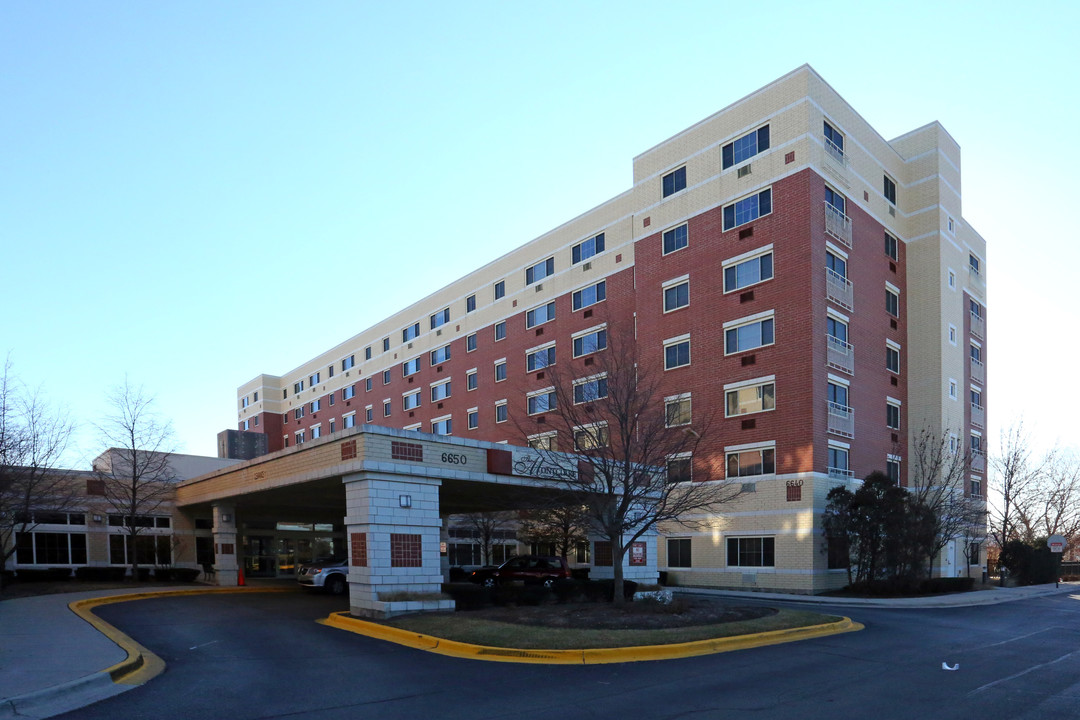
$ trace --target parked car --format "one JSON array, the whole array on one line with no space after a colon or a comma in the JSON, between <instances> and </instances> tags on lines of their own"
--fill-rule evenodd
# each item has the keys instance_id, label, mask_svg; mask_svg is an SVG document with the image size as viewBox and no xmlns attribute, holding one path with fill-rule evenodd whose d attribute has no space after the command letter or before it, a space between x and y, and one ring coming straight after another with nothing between
<instances>
[{"instance_id":1,"label":"parked car","mask_svg":"<svg viewBox=\"0 0 1080 720\"><path fill-rule=\"evenodd\" d=\"M469 580L487 587L493 587L501 583L520 581L529 584L541 584L546 587L552 587L557 581L571 578L571 571L563 557L525 555L511 558L498 567L486 567L475 570L469 576Z\"/></svg>"},{"instance_id":2,"label":"parked car","mask_svg":"<svg viewBox=\"0 0 1080 720\"><path fill-rule=\"evenodd\" d=\"M297 576L298 583L303 587L320 588L334 595L344 594L348 588L347 576L349 567L347 559L339 558L325 558L300 566Z\"/></svg>"}]
</instances>

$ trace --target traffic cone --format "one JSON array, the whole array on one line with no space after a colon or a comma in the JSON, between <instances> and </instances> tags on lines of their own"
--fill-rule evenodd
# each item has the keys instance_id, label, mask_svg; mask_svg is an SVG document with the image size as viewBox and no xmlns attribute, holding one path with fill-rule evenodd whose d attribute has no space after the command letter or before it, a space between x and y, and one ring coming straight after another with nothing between
<instances>
[{"instance_id":1,"label":"traffic cone","mask_svg":"<svg viewBox=\"0 0 1080 720\"><path fill-rule=\"evenodd\" d=\"M241 566L238 570L238 586L246 586L243 568Z\"/></svg>"}]
</instances>

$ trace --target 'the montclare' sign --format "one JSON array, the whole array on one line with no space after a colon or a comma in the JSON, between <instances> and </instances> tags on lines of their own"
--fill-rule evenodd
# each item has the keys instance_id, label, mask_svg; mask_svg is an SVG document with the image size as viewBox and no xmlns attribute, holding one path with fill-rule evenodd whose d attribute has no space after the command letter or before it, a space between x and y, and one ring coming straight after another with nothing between
<instances>
[{"instance_id":1,"label":"'the montclare' sign","mask_svg":"<svg viewBox=\"0 0 1080 720\"><path fill-rule=\"evenodd\" d=\"M527 450L516 450L513 455L513 474L517 475L564 481L572 481L578 479L577 468L569 463L571 462L568 458L565 466L552 462L539 453Z\"/></svg>"}]
</instances>

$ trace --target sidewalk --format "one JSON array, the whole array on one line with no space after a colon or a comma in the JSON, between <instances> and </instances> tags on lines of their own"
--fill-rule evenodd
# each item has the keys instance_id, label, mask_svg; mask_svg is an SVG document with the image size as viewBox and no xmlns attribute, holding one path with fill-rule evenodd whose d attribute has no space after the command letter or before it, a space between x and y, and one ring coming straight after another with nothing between
<instances>
[{"instance_id":1,"label":"sidewalk","mask_svg":"<svg viewBox=\"0 0 1080 720\"><path fill-rule=\"evenodd\" d=\"M1021 587L994 589L925 597L879 598L852 598L828 596L793 595L789 594L674 587L670 589L679 594L777 601L846 607L870 607L904 609L962 607L990 605L1064 593L1080 593L1080 583L1061 583L1059 587L1049 584Z\"/></svg>"}]
</instances>

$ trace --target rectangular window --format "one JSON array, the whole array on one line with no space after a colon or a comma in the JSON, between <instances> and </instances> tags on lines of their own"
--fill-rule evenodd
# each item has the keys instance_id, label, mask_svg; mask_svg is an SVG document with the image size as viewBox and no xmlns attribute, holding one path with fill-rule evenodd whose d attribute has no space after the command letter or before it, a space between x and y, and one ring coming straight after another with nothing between
<instances>
[{"instance_id":1,"label":"rectangular window","mask_svg":"<svg viewBox=\"0 0 1080 720\"><path fill-rule=\"evenodd\" d=\"M402 332L402 342L408 342L418 337L420 333L420 324L417 322L410 326L403 329Z\"/></svg>"},{"instance_id":2,"label":"rectangular window","mask_svg":"<svg viewBox=\"0 0 1080 720\"><path fill-rule=\"evenodd\" d=\"M370 377L365 380L365 391L369 393L372 389L373 383L373 379Z\"/></svg>"},{"instance_id":3,"label":"rectangular window","mask_svg":"<svg viewBox=\"0 0 1080 720\"><path fill-rule=\"evenodd\" d=\"M329 406L334 406L335 404L336 394L332 393L328 396L329 402Z\"/></svg>"},{"instance_id":4,"label":"rectangular window","mask_svg":"<svg viewBox=\"0 0 1080 720\"><path fill-rule=\"evenodd\" d=\"M750 222L760 217L765 216L771 213L771 187L749 196L741 199L723 208L723 230L726 231Z\"/></svg>"},{"instance_id":5,"label":"rectangular window","mask_svg":"<svg viewBox=\"0 0 1080 720\"><path fill-rule=\"evenodd\" d=\"M980 478L972 477L970 479L970 494L974 497L982 497L982 483ZM977 551L972 556L974 565L977 560L978 556Z\"/></svg>"},{"instance_id":6,"label":"rectangular window","mask_svg":"<svg viewBox=\"0 0 1080 720\"><path fill-rule=\"evenodd\" d=\"M580 451L594 449L602 447L607 447L609 443L609 432L606 424L599 424L575 428L574 433L575 450Z\"/></svg>"},{"instance_id":7,"label":"rectangular window","mask_svg":"<svg viewBox=\"0 0 1080 720\"><path fill-rule=\"evenodd\" d=\"M449 322L450 320L450 309L447 307L430 316L430 328L435 329Z\"/></svg>"},{"instance_id":8,"label":"rectangular window","mask_svg":"<svg viewBox=\"0 0 1080 720\"><path fill-rule=\"evenodd\" d=\"M885 198L890 204L895 205L896 203L896 186L894 181L886 175L883 178L883 193Z\"/></svg>"},{"instance_id":9,"label":"rectangular window","mask_svg":"<svg viewBox=\"0 0 1080 720\"><path fill-rule=\"evenodd\" d=\"M775 448L767 447L726 453L727 478L744 477L750 477L771 474L775 474Z\"/></svg>"},{"instance_id":10,"label":"rectangular window","mask_svg":"<svg viewBox=\"0 0 1080 720\"><path fill-rule=\"evenodd\" d=\"M690 455L680 455L680 456L669 458L666 463L667 477L667 482L671 483L688 482L692 482L692 459Z\"/></svg>"},{"instance_id":11,"label":"rectangular window","mask_svg":"<svg viewBox=\"0 0 1080 720\"><path fill-rule=\"evenodd\" d=\"M316 372L310 376L309 381L309 386L313 388L315 385L319 384L320 380L320 373Z\"/></svg>"},{"instance_id":12,"label":"rectangular window","mask_svg":"<svg viewBox=\"0 0 1080 720\"><path fill-rule=\"evenodd\" d=\"M506 321L501 321L503 322L496 323L494 327L494 337L496 342L500 341L506 338Z\"/></svg>"},{"instance_id":13,"label":"rectangular window","mask_svg":"<svg viewBox=\"0 0 1080 720\"><path fill-rule=\"evenodd\" d=\"M691 424L691 396L688 394L670 397L665 399L665 421L667 427L673 427Z\"/></svg>"},{"instance_id":14,"label":"rectangular window","mask_svg":"<svg viewBox=\"0 0 1080 720\"><path fill-rule=\"evenodd\" d=\"M382 339L382 342L383 352L385 352L389 351L390 347L390 341L389 337Z\"/></svg>"},{"instance_id":15,"label":"rectangular window","mask_svg":"<svg viewBox=\"0 0 1080 720\"><path fill-rule=\"evenodd\" d=\"M468 429L472 430L478 428L478 410L473 409L468 411L467 416L467 421Z\"/></svg>"},{"instance_id":16,"label":"rectangular window","mask_svg":"<svg viewBox=\"0 0 1080 720\"><path fill-rule=\"evenodd\" d=\"M674 285L668 286L663 289L663 308L665 313L685 307L689 306L689 281L687 280Z\"/></svg>"},{"instance_id":17,"label":"rectangular window","mask_svg":"<svg viewBox=\"0 0 1080 720\"><path fill-rule=\"evenodd\" d=\"M355 394L355 390L353 386L347 386L342 389L342 400L348 400L353 398Z\"/></svg>"},{"instance_id":18,"label":"rectangular window","mask_svg":"<svg viewBox=\"0 0 1080 720\"><path fill-rule=\"evenodd\" d=\"M527 353L527 371L531 372L545 368L555 363L556 353L556 349L554 345Z\"/></svg>"},{"instance_id":19,"label":"rectangular window","mask_svg":"<svg viewBox=\"0 0 1080 720\"><path fill-rule=\"evenodd\" d=\"M321 437L321 426L316 425L311 428L311 437L313 440Z\"/></svg>"},{"instance_id":20,"label":"rectangular window","mask_svg":"<svg viewBox=\"0 0 1080 720\"><path fill-rule=\"evenodd\" d=\"M977 275L980 274L980 262L978 258L972 254L969 254L969 267L972 272Z\"/></svg>"},{"instance_id":21,"label":"rectangular window","mask_svg":"<svg viewBox=\"0 0 1080 720\"><path fill-rule=\"evenodd\" d=\"M768 125L740 137L722 147L722 169L727 169L748 159L759 153L769 149L770 143L770 130Z\"/></svg>"},{"instance_id":22,"label":"rectangular window","mask_svg":"<svg viewBox=\"0 0 1080 720\"><path fill-rule=\"evenodd\" d=\"M342 419L343 423L343 429L349 429L355 427L355 414L344 415Z\"/></svg>"},{"instance_id":23,"label":"rectangular window","mask_svg":"<svg viewBox=\"0 0 1080 720\"><path fill-rule=\"evenodd\" d=\"M246 408L249 406L250 402L249 398L246 396L242 397L241 406L242 408Z\"/></svg>"},{"instance_id":24,"label":"rectangular window","mask_svg":"<svg viewBox=\"0 0 1080 720\"><path fill-rule=\"evenodd\" d=\"M553 389L543 391L537 394L532 394L527 397L527 411L529 415L533 415L555 409L557 406L557 400L556 393Z\"/></svg>"},{"instance_id":25,"label":"rectangular window","mask_svg":"<svg viewBox=\"0 0 1080 720\"><path fill-rule=\"evenodd\" d=\"M606 349L606 329L599 329L573 338L573 356L577 358Z\"/></svg>"},{"instance_id":26,"label":"rectangular window","mask_svg":"<svg viewBox=\"0 0 1080 720\"><path fill-rule=\"evenodd\" d=\"M494 284L494 300L498 300L505 296L505 280L500 280Z\"/></svg>"},{"instance_id":27,"label":"rectangular window","mask_svg":"<svg viewBox=\"0 0 1080 720\"><path fill-rule=\"evenodd\" d=\"M835 339L835 344L843 347L847 347L848 329L847 324L838 318L828 315L826 321L827 336Z\"/></svg>"},{"instance_id":28,"label":"rectangular window","mask_svg":"<svg viewBox=\"0 0 1080 720\"><path fill-rule=\"evenodd\" d=\"M366 418L365 422L369 423L373 422L373 407L368 405L365 409L365 418Z\"/></svg>"},{"instance_id":29,"label":"rectangular window","mask_svg":"<svg viewBox=\"0 0 1080 720\"><path fill-rule=\"evenodd\" d=\"M477 389L478 385L478 376L476 370L472 370L466 373L466 381L467 391L472 391Z\"/></svg>"},{"instance_id":30,"label":"rectangular window","mask_svg":"<svg viewBox=\"0 0 1080 720\"><path fill-rule=\"evenodd\" d=\"M688 246L688 225L684 223L663 233L662 238L663 246L662 253L666 255Z\"/></svg>"},{"instance_id":31,"label":"rectangular window","mask_svg":"<svg viewBox=\"0 0 1080 720\"><path fill-rule=\"evenodd\" d=\"M823 124L823 128L826 150L830 155L842 161L844 157L844 136L826 120Z\"/></svg>"},{"instance_id":32,"label":"rectangular window","mask_svg":"<svg viewBox=\"0 0 1080 720\"><path fill-rule=\"evenodd\" d=\"M899 430L901 425L900 414L900 406L890 402L887 406L886 423L888 428Z\"/></svg>"},{"instance_id":33,"label":"rectangular window","mask_svg":"<svg viewBox=\"0 0 1080 720\"><path fill-rule=\"evenodd\" d=\"M551 321L555 318L555 301L549 303L527 311L526 316L526 327L529 328Z\"/></svg>"},{"instance_id":34,"label":"rectangular window","mask_svg":"<svg viewBox=\"0 0 1080 720\"><path fill-rule=\"evenodd\" d=\"M554 273L554 258L552 257L540 262L533 266L526 268L526 284L527 286L540 281Z\"/></svg>"},{"instance_id":35,"label":"rectangular window","mask_svg":"<svg viewBox=\"0 0 1080 720\"><path fill-rule=\"evenodd\" d=\"M439 402L448 398L451 396L451 382L448 380L431 387L431 401L434 403Z\"/></svg>"},{"instance_id":36,"label":"rectangular window","mask_svg":"<svg viewBox=\"0 0 1080 720\"><path fill-rule=\"evenodd\" d=\"M662 176L662 194L665 198L686 188L686 168L684 166Z\"/></svg>"},{"instance_id":37,"label":"rectangular window","mask_svg":"<svg viewBox=\"0 0 1080 720\"><path fill-rule=\"evenodd\" d=\"M826 252L826 268L830 271L832 276L842 280L847 280L847 263L846 259L828 250Z\"/></svg>"},{"instance_id":38,"label":"rectangular window","mask_svg":"<svg viewBox=\"0 0 1080 720\"><path fill-rule=\"evenodd\" d=\"M728 537L727 542L727 566L742 567L775 567L775 537Z\"/></svg>"},{"instance_id":39,"label":"rectangular window","mask_svg":"<svg viewBox=\"0 0 1080 720\"><path fill-rule=\"evenodd\" d=\"M675 343L666 344L664 348L665 366L665 370L669 370L685 366L690 364L690 339L685 339Z\"/></svg>"},{"instance_id":40,"label":"rectangular window","mask_svg":"<svg viewBox=\"0 0 1080 720\"><path fill-rule=\"evenodd\" d=\"M725 329L725 354L732 354L774 344L774 321L772 317Z\"/></svg>"},{"instance_id":41,"label":"rectangular window","mask_svg":"<svg viewBox=\"0 0 1080 720\"><path fill-rule=\"evenodd\" d=\"M418 390L403 395L403 409L406 411L420 407L421 401L420 391Z\"/></svg>"},{"instance_id":42,"label":"rectangular window","mask_svg":"<svg viewBox=\"0 0 1080 720\"><path fill-rule=\"evenodd\" d=\"M574 292L572 295L572 309L576 311L598 303L606 299L606 281L601 281L595 284Z\"/></svg>"},{"instance_id":43,"label":"rectangular window","mask_svg":"<svg viewBox=\"0 0 1080 720\"><path fill-rule=\"evenodd\" d=\"M294 420L298 420L303 418L305 413L305 407L299 407L294 410Z\"/></svg>"},{"instance_id":44,"label":"rectangular window","mask_svg":"<svg viewBox=\"0 0 1080 720\"><path fill-rule=\"evenodd\" d=\"M725 408L726 416L729 417L766 411L775 409L775 384L771 382L735 388L725 391Z\"/></svg>"},{"instance_id":45,"label":"rectangular window","mask_svg":"<svg viewBox=\"0 0 1080 720\"><path fill-rule=\"evenodd\" d=\"M885 303L887 312L894 317L899 317L899 294L888 288L885 290L886 297L886 301Z\"/></svg>"},{"instance_id":46,"label":"rectangular window","mask_svg":"<svg viewBox=\"0 0 1080 720\"><path fill-rule=\"evenodd\" d=\"M384 417L390 417L392 409L392 404L390 400L385 400L383 404Z\"/></svg>"},{"instance_id":47,"label":"rectangular window","mask_svg":"<svg viewBox=\"0 0 1080 720\"><path fill-rule=\"evenodd\" d=\"M692 567L691 548L691 538L670 538L667 542L667 565L669 568L678 567Z\"/></svg>"},{"instance_id":48,"label":"rectangular window","mask_svg":"<svg viewBox=\"0 0 1080 720\"><path fill-rule=\"evenodd\" d=\"M586 260L604 251L605 247L605 233L601 233L572 247L572 264L576 264L584 260Z\"/></svg>"},{"instance_id":49,"label":"rectangular window","mask_svg":"<svg viewBox=\"0 0 1080 720\"><path fill-rule=\"evenodd\" d=\"M305 442L305 431L300 431L295 433L294 439L295 445L299 445Z\"/></svg>"},{"instance_id":50,"label":"rectangular window","mask_svg":"<svg viewBox=\"0 0 1080 720\"><path fill-rule=\"evenodd\" d=\"M887 342L886 353L886 369L896 374L900 374L900 347Z\"/></svg>"},{"instance_id":51,"label":"rectangular window","mask_svg":"<svg viewBox=\"0 0 1080 720\"><path fill-rule=\"evenodd\" d=\"M494 368L495 378L495 382L500 382L506 379L506 361L500 361L495 363Z\"/></svg>"},{"instance_id":52,"label":"rectangular window","mask_svg":"<svg viewBox=\"0 0 1080 720\"><path fill-rule=\"evenodd\" d=\"M724 293L733 292L773 278L773 256L772 251L734 264L724 266Z\"/></svg>"},{"instance_id":53,"label":"rectangular window","mask_svg":"<svg viewBox=\"0 0 1080 720\"><path fill-rule=\"evenodd\" d=\"M304 387L304 381L302 380L294 383L294 395L299 393L303 391Z\"/></svg>"},{"instance_id":54,"label":"rectangular window","mask_svg":"<svg viewBox=\"0 0 1080 720\"><path fill-rule=\"evenodd\" d=\"M528 445L530 448L544 450L557 450L557 432L551 432L528 437Z\"/></svg>"},{"instance_id":55,"label":"rectangular window","mask_svg":"<svg viewBox=\"0 0 1080 720\"><path fill-rule=\"evenodd\" d=\"M466 352L474 352L477 348L477 333L473 333L466 336Z\"/></svg>"},{"instance_id":56,"label":"rectangular window","mask_svg":"<svg viewBox=\"0 0 1080 720\"><path fill-rule=\"evenodd\" d=\"M846 199L843 195L827 186L825 188L825 200L827 204L841 214L845 214L846 203Z\"/></svg>"},{"instance_id":57,"label":"rectangular window","mask_svg":"<svg viewBox=\"0 0 1080 720\"><path fill-rule=\"evenodd\" d=\"M341 364L342 372L350 369L354 366L355 362L355 358L352 354L350 356L342 360ZM366 352L370 352L370 348L368 348Z\"/></svg>"},{"instance_id":58,"label":"rectangular window","mask_svg":"<svg viewBox=\"0 0 1080 720\"><path fill-rule=\"evenodd\" d=\"M827 470L830 477L850 477L849 460L849 450L845 448L830 444L828 448Z\"/></svg>"},{"instance_id":59,"label":"rectangular window","mask_svg":"<svg viewBox=\"0 0 1080 720\"><path fill-rule=\"evenodd\" d=\"M476 298L475 294L467 297L466 300L466 313L470 313L476 310Z\"/></svg>"},{"instance_id":60,"label":"rectangular window","mask_svg":"<svg viewBox=\"0 0 1080 720\"><path fill-rule=\"evenodd\" d=\"M888 456L886 463L886 475L893 483L899 486L901 484L900 469L901 467L899 458Z\"/></svg>"},{"instance_id":61,"label":"rectangular window","mask_svg":"<svg viewBox=\"0 0 1080 720\"><path fill-rule=\"evenodd\" d=\"M495 405L495 422L498 423L506 422L508 417L507 412L507 405L504 401Z\"/></svg>"},{"instance_id":62,"label":"rectangular window","mask_svg":"<svg viewBox=\"0 0 1080 720\"><path fill-rule=\"evenodd\" d=\"M372 348L368 345L365 349L365 360L371 360L372 356Z\"/></svg>"},{"instance_id":63,"label":"rectangular window","mask_svg":"<svg viewBox=\"0 0 1080 720\"><path fill-rule=\"evenodd\" d=\"M606 376L601 376L580 381L576 381L574 385L574 403L579 404L593 401L607 397L607 381Z\"/></svg>"},{"instance_id":64,"label":"rectangular window","mask_svg":"<svg viewBox=\"0 0 1080 720\"><path fill-rule=\"evenodd\" d=\"M451 351L449 344L430 352L430 365L435 366L451 359Z\"/></svg>"},{"instance_id":65,"label":"rectangular window","mask_svg":"<svg viewBox=\"0 0 1080 720\"><path fill-rule=\"evenodd\" d=\"M321 400L317 399L310 402L310 412L314 413L318 412L321 408Z\"/></svg>"},{"instance_id":66,"label":"rectangular window","mask_svg":"<svg viewBox=\"0 0 1080 720\"><path fill-rule=\"evenodd\" d=\"M452 418L443 418L445 419L435 420L431 422L431 433L438 435L452 435Z\"/></svg>"},{"instance_id":67,"label":"rectangular window","mask_svg":"<svg viewBox=\"0 0 1080 720\"><path fill-rule=\"evenodd\" d=\"M415 357L404 362L402 366L402 373L403 377L408 377L420 371L420 357Z\"/></svg>"}]
</instances>

